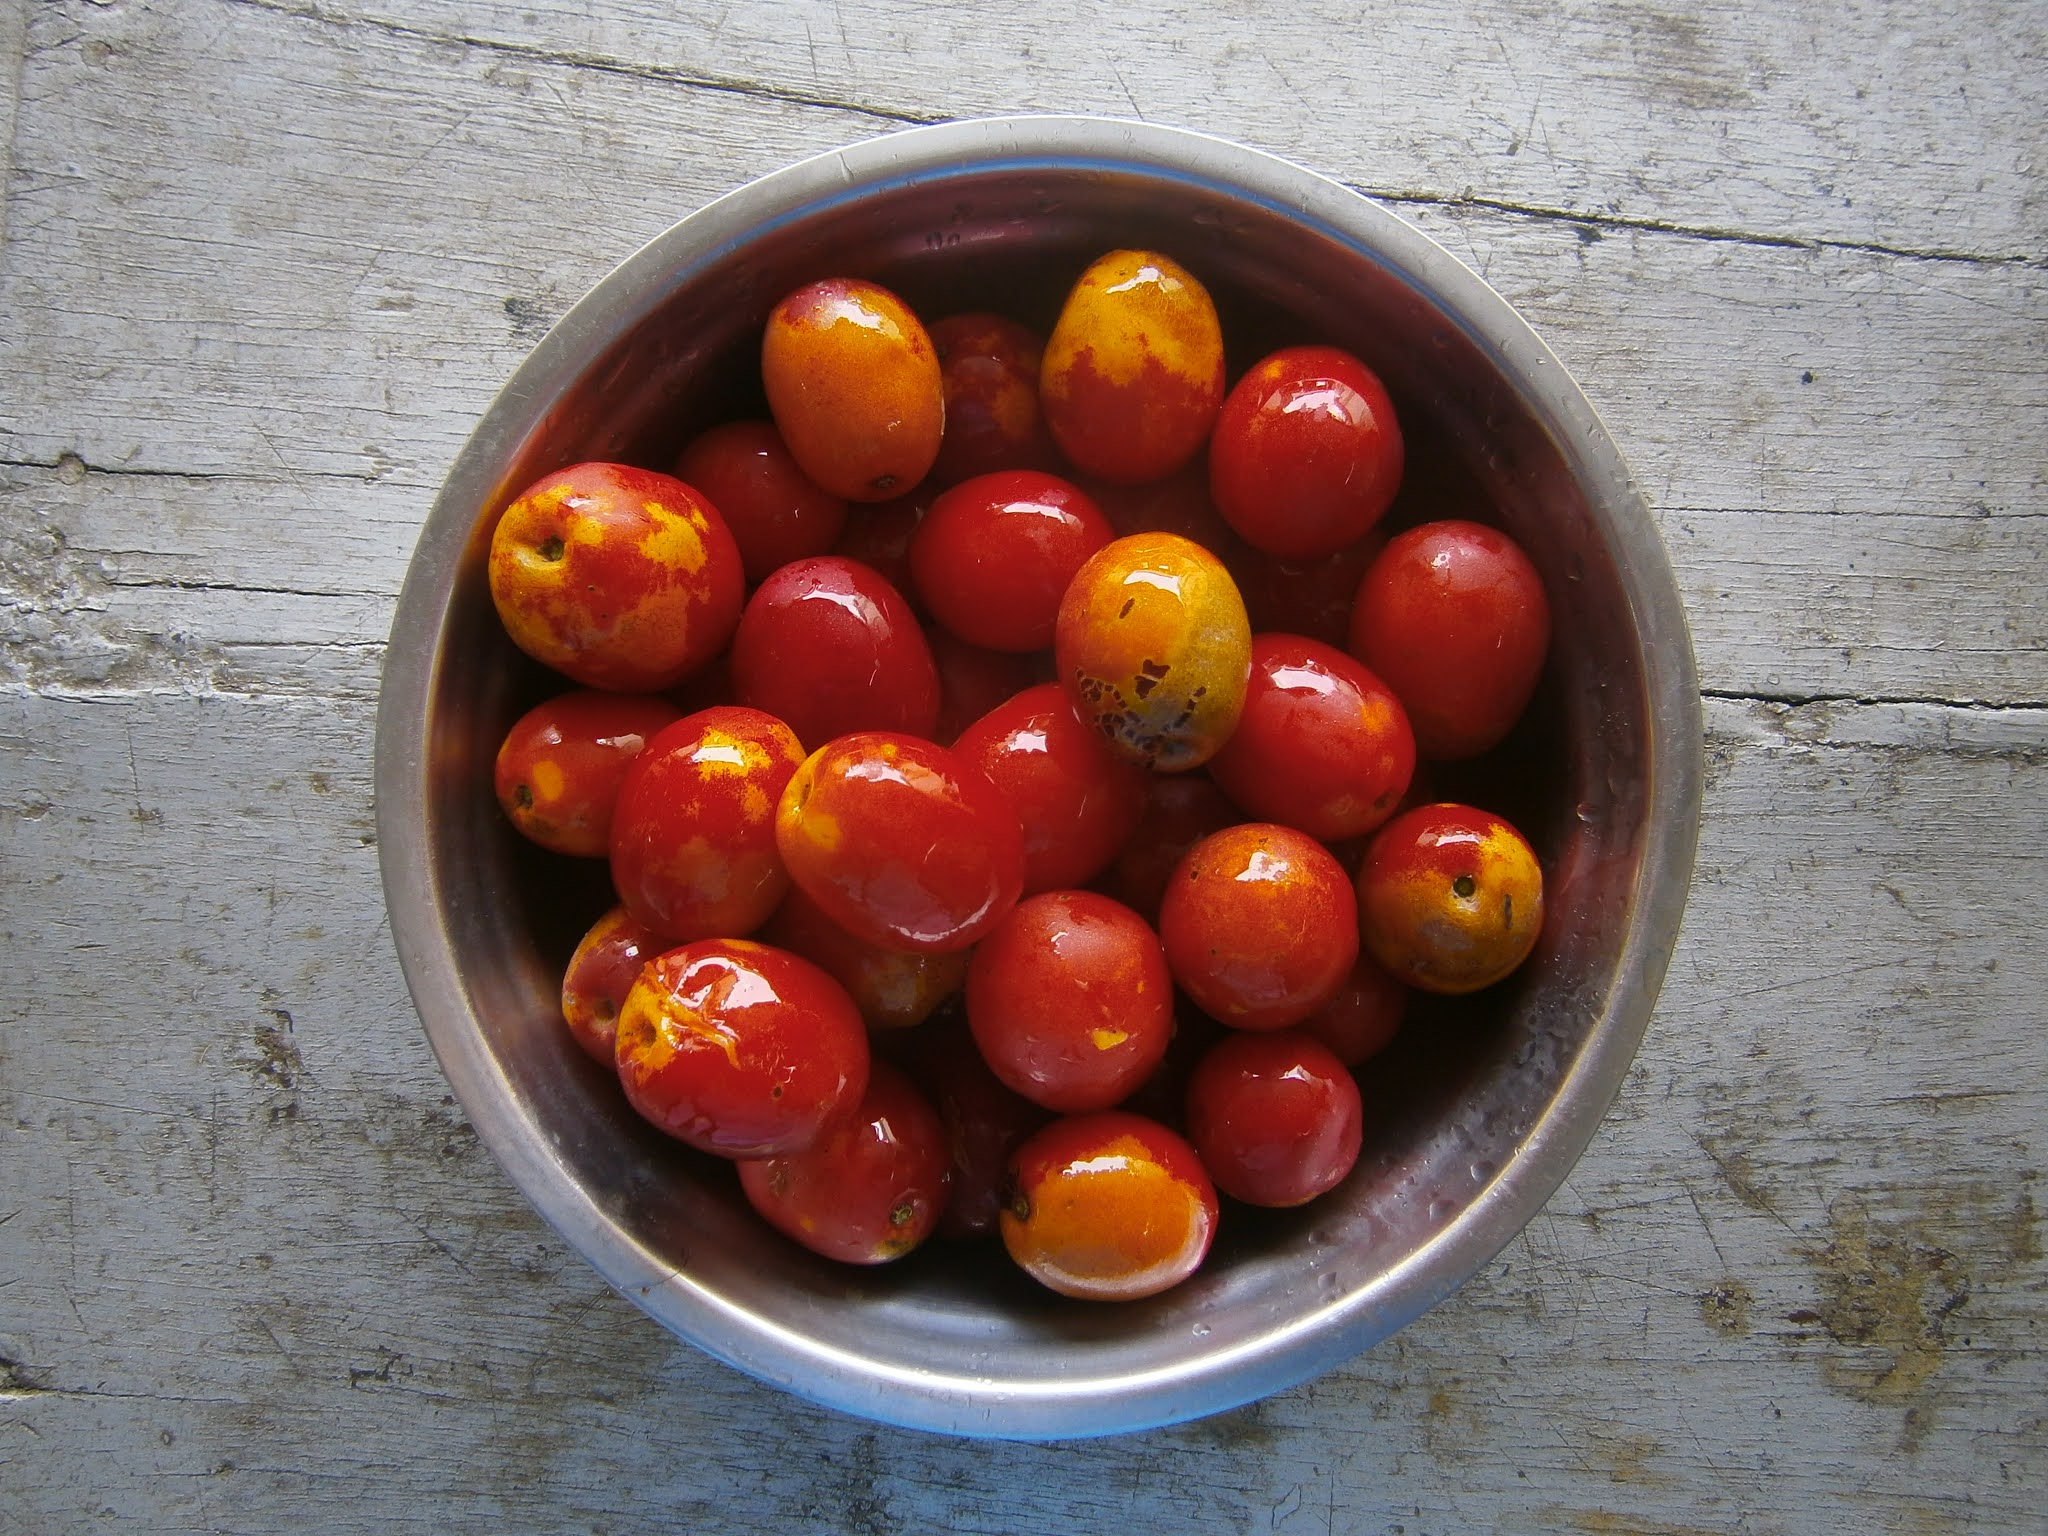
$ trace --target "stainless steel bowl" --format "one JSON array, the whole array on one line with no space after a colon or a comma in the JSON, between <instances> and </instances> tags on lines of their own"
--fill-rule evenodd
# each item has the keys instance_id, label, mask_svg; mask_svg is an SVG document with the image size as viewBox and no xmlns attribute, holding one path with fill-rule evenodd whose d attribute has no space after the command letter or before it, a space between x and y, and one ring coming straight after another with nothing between
<instances>
[{"instance_id":1,"label":"stainless steel bowl","mask_svg":"<svg viewBox=\"0 0 2048 1536\"><path fill-rule=\"evenodd\" d=\"M378 725L376 791L383 872L395 941L428 1037L476 1130L542 1216L618 1288L683 1339L759 1378L854 1414L946 1433L1031 1438L1099 1435L1197 1417L1288 1387L1355 1355L1451 1293L1529 1222L1581 1154L1638 1047L1677 932L1695 845L1702 763L1698 692L1682 605L1654 526L1595 412L1555 358L1501 297L1441 248L1378 205L1289 163L1211 137L1115 120L1042 117L963 122L904 132L822 155L759 180L685 218L611 273L553 329L511 379L459 455L422 532L393 623ZM557 1016L560 966L604 894L520 845L488 787L494 749L517 712L548 686L501 635L485 585L484 558L496 514L525 483L567 462L608 457L662 466L689 433L757 402L757 336L779 295L823 274L878 277L930 316L957 307L1001 307L1048 325L1064 287L1091 257L1120 245L1162 248L1192 266L1219 298L1235 373L1271 345L1316 339L1352 348L1385 377L1401 409L1420 495L1448 514L1482 507L1528 548L1553 594L1557 636L1538 703L1481 788L1531 835L1545 861L1551 908L1537 953L1516 979L1468 1003L1424 1004L1367 1078L1373 1125L1359 1168L1340 1190L1297 1212L1229 1211L1211 1260L1194 1280L1150 1302L1088 1306L1042 1292L984 1249L928 1248L877 1271L814 1260L756 1222L726 1169L666 1141L635 1120L610 1079L573 1047Z\"/></svg>"}]
</instances>

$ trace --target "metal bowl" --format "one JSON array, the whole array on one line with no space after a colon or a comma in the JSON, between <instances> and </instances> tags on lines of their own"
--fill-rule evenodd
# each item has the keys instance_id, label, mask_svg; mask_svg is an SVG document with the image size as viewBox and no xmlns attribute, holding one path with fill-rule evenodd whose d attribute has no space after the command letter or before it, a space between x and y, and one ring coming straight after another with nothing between
<instances>
[{"instance_id":1,"label":"metal bowl","mask_svg":"<svg viewBox=\"0 0 2048 1536\"><path fill-rule=\"evenodd\" d=\"M896 134L817 157L759 180L690 215L615 269L551 331L498 396L461 452L424 527L394 618L378 724L376 791L382 868L396 945L427 1034L473 1126L540 1214L619 1289L677 1335L760 1379L857 1415L953 1434L1035 1438L1102 1435L1201 1416L1286 1388L1355 1355L1450 1294L1530 1221L1582 1152L1638 1047L1681 920L1700 807L1701 719L1684 611L1656 531L1601 423L1556 359L1501 297L1435 243L1366 198L1278 159L1202 135L1113 120L1042 117L962 122ZM780 294L825 274L877 277L926 313L998 307L1048 326L1067 284L1095 254L1125 246L1161 248L1190 265L1218 297L1234 374L1272 345L1314 340L1350 347L1388 381L1410 442L1412 516L1482 513L1527 547L1553 595L1557 631L1540 695L1514 739L1473 770L1440 781L1516 818L1544 858L1550 908L1537 952L1516 978L1470 1001L1419 1004L1395 1047L1365 1074L1371 1128L1359 1167L1339 1190L1295 1212L1228 1210L1212 1257L1192 1281L1147 1302L1090 1306L1043 1293L988 1248L932 1246L875 1271L837 1266L800 1251L753 1218L728 1170L648 1130L559 1024L559 971L605 890L521 844L489 791L493 753L512 719L552 684L501 635L485 585L485 555L496 515L527 482L568 462L605 457L662 466L694 430L758 407L757 336Z\"/></svg>"}]
</instances>

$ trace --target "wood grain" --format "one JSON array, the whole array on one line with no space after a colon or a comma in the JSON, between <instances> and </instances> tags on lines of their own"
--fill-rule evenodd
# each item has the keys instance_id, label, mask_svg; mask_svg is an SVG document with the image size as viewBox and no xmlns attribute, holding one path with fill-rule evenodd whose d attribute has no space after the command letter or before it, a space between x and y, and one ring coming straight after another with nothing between
<instances>
[{"instance_id":1,"label":"wood grain","mask_svg":"<svg viewBox=\"0 0 2048 1536\"><path fill-rule=\"evenodd\" d=\"M90 65L84 37L35 52L23 88L34 108L17 143L18 176L32 186L7 283L6 339L48 406L0 423L0 455L50 465L68 451L95 468L397 480L430 487L489 396L542 330L614 263L690 208L779 163L874 131L872 120L769 98L680 88L668 79L523 58L198 0L195 13L220 24L174 28L148 11L85 16L110 52ZM1405 211L1527 312L1605 414L1652 502L1675 509L1955 514L2039 510L2048 475L2041 349L2023 344L2048 318L2048 275L2039 266L1749 244L1418 202ZM160 174L166 135L182 164L244 168L202 184ZM211 70L234 76L239 89L226 99L189 93L183 81ZM373 81L380 134L361 134L361 80ZM424 174L437 194L410 195Z\"/></svg>"},{"instance_id":2,"label":"wood grain","mask_svg":"<svg viewBox=\"0 0 2048 1536\"><path fill-rule=\"evenodd\" d=\"M798 0L677 11L654 0L594 7L549 2L480 12L455 0L389 0L316 8L326 24L423 39L457 39L475 51L713 89L730 96L854 108L879 124L1006 112L1087 112L1185 124L1262 145L1380 195L1486 200L1619 222L1981 257L2039 257L2044 229L2038 167L2045 140L2024 71L2048 55L2048 29L2037 9L1998 0L1936 11L1904 6L1765 13L1739 6L1535 5L1508 0L1371 15L1329 0L1249 0L1239 5L1163 11L1063 0L1013 11L868 0L825 6ZM292 0L259 0L284 10L315 11Z\"/></svg>"},{"instance_id":3,"label":"wood grain","mask_svg":"<svg viewBox=\"0 0 2048 1536\"><path fill-rule=\"evenodd\" d=\"M59 0L0 12L0 1319L0 1531L906 1531L1893 1533L2033 1531L2048 1500L2045 951L2034 932L2048 813L2048 261L2042 192L2048 12L2028 4L1737 7L1437 0L1370 14L1316 0L1151 12L1060 0L1029 7L436 0ZM1521 307L1589 393L1653 503L1689 605L1709 718L1707 812L1688 920L1646 1045L1592 1149L1542 1215L1449 1304L1324 1379L1208 1422L1107 1442L981 1447L850 1421L748 1381L661 1333L533 1218L448 1096L396 970L379 885L368 767L383 643L414 535L466 430L546 327L617 260L691 208L783 162L902 124L1021 109L1140 115L1243 138L1386 199Z\"/></svg>"},{"instance_id":4,"label":"wood grain","mask_svg":"<svg viewBox=\"0 0 2048 1536\"><path fill-rule=\"evenodd\" d=\"M6 324L30 395L0 426L0 453L55 470L73 508L45 520L80 550L107 550L112 530L76 526L92 507L183 498L163 537L201 557L154 548L114 558L104 625L152 635L204 622L193 582L331 593L340 571L356 591L395 592L406 537L464 430L542 327L609 264L684 208L779 160L867 130L841 113L679 87L668 79L433 45L410 35L227 6L233 31L171 27L152 13L83 18L119 36L52 41L28 79L41 109L21 154L46 215L16 240ZM1464 208L1405 209L1528 312L1596 399L1662 518L1694 610L1708 686L1734 693L2026 703L2048 698L2039 615L2048 434L2040 429L2048 360L2021 339L2048 316L2048 287L2035 267L1731 243ZM196 188L153 175L160 144L81 79L112 74L149 123L171 130L192 162L250 166L196 202ZM366 148L354 133L356 77L433 82L411 93L387 82L383 138ZM549 168L617 122L649 131L594 158L604 177L569 184ZM193 99L177 82L211 66L251 82L227 104ZM218 536L236 486L271 504L228 539ZM409 200L405 189L427 162L462 197ZM661 130L697 151L679 188L672 158L654 164ZM65 481L89 467L185 480ZM365 245L402 208L414 240ZM293 606L270 593L249 610L291 628ZM141 591L169 561L178 592ZM573 230L539 245L508 231ZM83 292L74 275L93 260L99 279ZM1838 517L1877 518L1847 538Z\"/></svg>"},{"instance_id":5,"label":"wood grain","mask_svg":"<svg viewBox=\"0 0 2048 1536\"><path fill-rule=\"evenodd\" d=\"M343 517L331 483L89 471L76 462L55 470L0 467L0 634L10 642L0 672L46 689L163 686L235 691L373 694L392 606L427 495L383 481L349 487ZM2048 697L2048 618L2040 601L2048 558L2039 518L1866 517L1736 511L1665 513L1660 522L1686 597L1705 686L1717 692L1787 700L1824 697L2022 704Z\"/></svg>"},{"instance_id":6,"label":"wood grain","mask_svg":"<svg viewBox=\"0 0 2048 1536\"><path fill-rule=\"evenodd\" d=\"M2037 1013L2048 970L2027 910L2001 898L2025 858L1956 842L1952 826L2048 820L2048 712L1712 704L1712 775L1700 880L1659 1018L1608 1125L1550 1209L1454 1300L1379 1349L1311 1385L1215 1421L1111 1442L992 1450L853 1423L756 1386L659 1334L532 1219L444 1096L381 933L367 781L368 704L145 695L0 703L0 746L13 766L0 837L7 868L42 874L10 900L7 952L21 957L0 1041L0 1121L18 1136L0 1232L0 1349L14 1375L0 1406L0 1460L23 1531L83 1526L101 1506L165 1530L291 1527L309 1494L340 1491L325 1529L599 1528L650 1513L719 1531L1104 1528L1121 1509L1150 1529L1460 1530L1649 1529L1681 1507L1689 1528L1851 1532L1920 1508L1933 1529L2020 1529L2038 1503L2044 1098L2033 1039L1984 1024ZM188 870L172 900L136 872ZM241 791L225 797L210 765L230 762Z\"/></svg>"}]
</instances>

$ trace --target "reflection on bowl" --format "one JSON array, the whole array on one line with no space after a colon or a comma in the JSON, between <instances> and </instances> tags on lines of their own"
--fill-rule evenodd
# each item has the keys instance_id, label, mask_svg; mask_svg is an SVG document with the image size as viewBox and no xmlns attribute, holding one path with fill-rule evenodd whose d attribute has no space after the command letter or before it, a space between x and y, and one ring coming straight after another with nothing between
<instances>
[{"instance_id":1,"label":"reflection on bowl","mask_svg":"<svg viewBox=\"0 0 2048 1536\"><path fill-rule=\"evenodd\" d=\"M918 129L835 151L761 179L688 217L622 264L566 316L514 375L459 455L422 533L394 621L378 729L378 829L394 936L425 1029L470 1120L538 1211L623 1292L681 1337L762 1379L858 1415L952 1433L1030 1438L1105 1434L1213 1413L1294 1384L1359 1352L1449 1294L1520 1231L1581 1155L1638 1046L1679 925L1697 827L1701 749L1697 689L1683 612L1662 546L1613 446L1577 386L1508 305L1438 246L1364 197L1269 156L1196 134L1099 119L1022 117ZM782 293L825 274L875 277L927 316L996 306L1045 330L1070 280L1095 255L1118 246L1164 249L1192 266L1218 300L1234 374L1272 347L1314 340L1352 349L1389 384L1410 446L1403 516L1482 516L1523 543L1552 593L1556 635L1538 698L1511 740L1474 766L1438 771L1437 792L1474 798L1518 822L1544 858L1550 912L1535 956L1512 980L1470 999L1417 1002L1397 1044L1364 1074L1369 1130L1360 1166L1340 1189L1297 1211L1230 1210L1208 1263L1192 1281L1147 1302L1089 1306L1044 1293L984 1247L933 1245L881 1270L846 1269L798 1250L752 1216L729 1173L642 1125L560 1025L559 973L578 935L607 899L600 865L584 886L507 827L488 788L492 755L512 719L552 684L502 636L484 583L484 557L496 513L532 478L584 458L666 465L687 437L718 420L759 412L758 335Z\"/></svg>"}]
</instances>

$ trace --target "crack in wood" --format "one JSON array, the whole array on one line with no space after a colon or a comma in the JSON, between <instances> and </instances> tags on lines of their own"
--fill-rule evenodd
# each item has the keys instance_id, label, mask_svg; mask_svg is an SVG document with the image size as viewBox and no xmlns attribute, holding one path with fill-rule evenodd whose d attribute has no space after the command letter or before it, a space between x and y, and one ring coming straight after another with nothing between
<instances>
[{"instance_id":1,"label":"crack in wood","mask_svg":"<svg viewBox=\"0 0 2048 1536\"><path fill-rule=\"evenodd\" d=\"M538 64L579 69L788 104L849 113L905 126L923 126L947 120L943 115L926 115L779 87L760 81L698 73L601 54L549 48L478 35L440 32L379 17L346 14L316 5L281 4L268 0L223 0L231 4L334 27L361 27L408 41L475 48Z\"/></svg>"},{"instance_id":2,"label":"crack in wood","mask_svg":"<svg viewBox=\"0 0 2048 1536\"><path fill-rule=\"evenodd\" d=\"M361 27L407 41L480 49L537 64L591 71L792 105L852 114L902 126L926 126L950 120L947 114L930 114L772 85L764 81L692 71L599 53L547 47L469 33L450 33L365 14L279 0L223 0L228 3L336 28ZM1570 223L1587 231L1617 230L1668 235L1691 240L1801 250L1832 250L1886 256L1905 260L1985 266L2012 266L2048 270L2048 260L2028 253L1988 253L1813 236L1775 235L1753 230L1548 206L1463 192L1455 194L1346 184L1364 195L1386 203L1484 210L1537 221ZM1136 117L1145 117L1120 70L1111 70Z\"/></svg>"},{"instance_id":3,"label":"crack in wood","mask_svg":"<svg viewBox=\"0 0 2048 1536\"><path fill-rule=\"evenodd\" d=\"M1807 251L1838 251L1925 262L2048 270L2048 260L2034 255L1987 253L1939 248L1922 248L1817 236L1775 235L1759 231L1515 202L1467 192L1454 195L1408 190L1381 190L1351 183L1352 190L1380 201L1449 208L1472 208L1546 222L1562 222L1598 229L1660 234L1705 242Z\"/></svg>"},{"instance_id":4,"label":"crack in wood","mask_svg":"<svg viewBox=\"0 0 2048 1536\"><path fill-rule=\"evenodd\" d=\"M314 468L293 468L286 476L253 474L240 471L211 471L145 466L111 466L86 462L76 453L65 453L54 460L0 457L0 469L47 471L71 483L89 476L157 479L186 482L274 485L305 481L332 481L347 485L370 485L432 492L438 489L437 485L368 474L349 474Z\"/></svg>"},{"instance_id":5,"label":"crack in wood","mask_svg":"<svg viewBox=\"0 0 2048 1536\"><path fill-rule=\"evenodd\" d=\"M1823 706L1857 707L1930 706L1994 718L2048 711L2048 700L1990 703L1972 699L1941 699L1914 695L1838 694L1795 691L1738 691L1703 686L1700 690L1702 699L1741 703L1764 703L1794 707Z\"/></svg>"},{"instance_id":6,"label":"crack in wood","mask_svg":"<svg viewBox=\"0 0 2048 1536\"><path fill-rule=\"evenodd\" d=\"M1959 512L1944 513L1889 507L1859 507L1848 511L1827 507L1795 506L1773 507L1751 505L1685 506L1659 502L1651 509L1660 517L1745 517L1754 516L1835 519L1847 523L1863 524L1872 521L1907 521L1926 524L1960 517L1971 521L1993 518L2001 521L2048 519L2048 511L2006 507L1995 511L1980 501Z\"/></svg>"},{"instance_id":7,"label":"crack in wood","mask_svg":"<svg viewBox=\"0 0 2048 1536\"><path fill-rule=\"evenodd\" d=\"M111 576L106 580L109 587L126 590L208 592L247 595L261 595L388 602L395 601L396 592L345 588L317 588L162 576ZM242 643L261 644L266 642L255 640ZM288 641L283 643L298 644L303 642Z\"/></svg>"}]
</instances>

